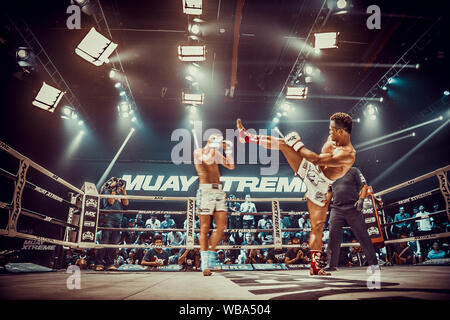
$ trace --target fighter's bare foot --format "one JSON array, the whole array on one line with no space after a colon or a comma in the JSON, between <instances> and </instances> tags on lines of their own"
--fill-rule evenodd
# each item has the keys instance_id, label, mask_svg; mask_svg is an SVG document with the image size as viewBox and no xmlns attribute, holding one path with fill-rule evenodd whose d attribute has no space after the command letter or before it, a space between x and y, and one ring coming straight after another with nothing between
<instances>
[{"instance_id":1,"label":"fighter's bare foot","mask_svg":"<svg viewBox=\"0 0 450 320\"><path fill-rule=\"evenodd\" d=\"M310 268L310 276L316 275L321 276L331 276L331 273L327 272L326 272L322 269L320 269L316 271L312 268Z\"/></svg>"},{"instance_id":2,"label":"fighter's bare foot","mask_svg":"<svg viewBox=\"0 0 450 320\"><path fill-rule=\"evenodd\" d=\"M239 131L244 130L246 129L243 127L241 119L238 118L237 121L237 128Z\"/></svg>"},{"instance_id":3,"label":"fighter's bare foot","mask_svg":"<svg viewBox=\"0 0 450 320\"><path fill-rule=\"evenodd\" d=\"M244 127L242 123L241 119L237 119L237 123L236 124L239 131L239 141L242 143L250 143L259 144L260 137L259 136L254 134L250 134Z\"/></svg>"},{"instance_id":4,"label":"fighter's bare foot","mask_svg":"<svg viewBox=\"0 0 450 320\"><path fill-rule=\"evenodd\" d=\"M203 275L206 276L211 276L212 274L211 270L207 269L204 269L203 271Z\"/></svg>"}]
</instances>

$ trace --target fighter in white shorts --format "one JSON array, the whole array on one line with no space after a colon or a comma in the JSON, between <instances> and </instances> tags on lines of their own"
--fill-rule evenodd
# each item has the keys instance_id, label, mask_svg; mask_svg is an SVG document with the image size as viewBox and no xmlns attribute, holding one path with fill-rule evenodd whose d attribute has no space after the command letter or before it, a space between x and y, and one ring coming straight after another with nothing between
<instances>
[{"instance_id":1,"label":"fighter in white shorts","mask_svg":"<svg viewBox=\"0 0 450 320\"><path fill-rule=\"evenodd\" d=\"M197 192L197 208L200 219L200 240L201 268L205 276L211 275L211 271L217 263L217 257L216 246L222 239L227 222L226 195L221 186L220 179L219 164L231 170L235 169L232 151L232 143L228 141L223 141L223 137L219 135L211 135L205 147L194 150L194 163L199 179L199 188ZM209 239L208 236L211 220L212 215L217 227ZM222 153L222 148L226 156L226 158Z\"/></svg>"},{"instance_id":2,"label":"fighter in white shorts","mask_svg":"<svg viewBox=\"0 0 450 320\"><path fill-rule=\"evenodd\" d=\"M282 139L270 136L253 135L247 132L238 118L237 127L240 133L240 141L244 143L253 143L258 144L266 148L281 151L291 167L305 182L308 190L306 194L308 211L310 216L311 225L310 240L311 264L310 275L330 275L321 269L319 262L321 254L323 230L331 194L329 187L334 181L344 176L352 166L356 157L356 153L351 143L350 136L352 129L352 119L347 113L335 113L330 117L329 134L328 141L323 145L320 155L306 148L297 132L291 132Z\"/></svg>"}]
</instances>

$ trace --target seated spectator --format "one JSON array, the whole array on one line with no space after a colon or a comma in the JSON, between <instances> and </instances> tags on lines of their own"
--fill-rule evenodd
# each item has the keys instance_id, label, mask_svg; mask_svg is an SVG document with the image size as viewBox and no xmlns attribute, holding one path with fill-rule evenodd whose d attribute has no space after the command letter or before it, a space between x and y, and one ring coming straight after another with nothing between
<instances>
[{"instance_id":1,"label":"seated spectator","mask_svg":"<svg viewBox=\"0 0 450 320\"><path fill-rule=\"evenodd\" d=\"M251 233L246 233L245 236L245 238L243 242L242 241L242 245L258 245L258 242L253 239L253 234Z\"/></svg>"},{"instance_id":2,"label":"seated spectator","mask_svg":"<svg viewBox=\"0 0 450 320\"><path fill-rule=\"evenodd\" d=\"M367 259L364 253L362 248L359 246L354 246L350 252L349 253L349 260L348 265L351 266L355 266L359 267L364 266L368 264ZM353 240L352 243L357 243L357 240Z\"/></svg>"},{"instance_id":3,"label":"seated spectator","mask_svg":"<svg viewBox=\"0 0 450 320\"><path fill-rule=\"evenodd\" d=\"M136 252L136 251L137 250L133 249L131 250L130 251L128 257L126 260L126 264L139 264L139 259L137 259Z\"/></svg>"},{"instance_id":4,"label":"seated spectator","mask_svg":"<svg viewBox=\"0 0 450 320\"><path fill-rule=\"evenodd\" d=\"M164 216L164 220L162 221L160 225L160 229L172 229L176 228L176 224L174 220L174 219L171 218L170 214L165 214ZM167 238L168 234L169 233L166 232L162 233L163 239L163 243L167 243Z\"/></svg>"},{"instance_id":5,"label":"seated spectator","mask_svg":"<svg viewBox=\"0 0 450 320\"><path fill-rule=\"evenodd\" d=\"M141 265L146 266L150 266L155 267L165 265L169 264L168 263L169 255L167 251L166 251L161 248L152 248L147 251L144 257L141 262ZM153 245L161 247L163 244L162 236L160 235L156 235L153 239Z\"/></svg>"},{"instance_id":6,"label":"seated spectator","mask_svg":"<svg viewBox=\"0 0 450 320\"><path fill-rule=\"evenodd\" d=\"M200 252L198 248L192 249L184 249L184 248L180 250L179 254L178 261L177 260L178 265L182 265L185 270L189 271L193 271L200 270ZM196 238L195 242L196 246L198 244L198 240Z\"/></svg>"},{"instance_id":7,"label":"seated spectator","mask_svg":"<svg viewBox=\"0 0 450 320\"><path fill-rule=\"evenodd\" d=\"M184 241L184 237L182 232L176 231L172 231L168 233L167 238L167 245L171 245L175 246L182 245Z\"/></svg>"},{"instance_id":8,"label":"seated spectator","mask_svg":"<svg viewBox=\"0 0 450 320\"><path fill-rule=\"evenodd\" d=\"M245 195L245 202L243 202L240 206L240 212L247 213L255 213L257 212L256 207L254 203L250 201L250 194ZM254 228L255 226L255 216L253 215L244 215L243 218L243 228L245 229Z\"/></svg>"},{"instance_id":9,"label":"seated spectator","mask_svg":"<svg viewBox=\"0 0 450 320\"><path fill-rule=\"evenodd\" d=\"M303 241L301 245L300 244L300 249L301 249L303 254L305 263L309 263L310 261L310 256L309 245L307 241Z\"/></svg>"},{"instance_id":10,"label":"seated spectator","mask_svg":"<svg viewBox=\"0 0 450 320\"><path fill-rule=\"evenodd\" d=\"M395 235L396 235L397 238L400 234L406 234L410 232L411 230L412 224L411 220L407 222L394 224L391 227L391 233ZM394 222L402 221L411 217L409 213L405 212L405 208L403 206L399 208L399 211L396 215L395 213Z\"/></svg>"},{"instance_id":11,"label":"seated spectator","mask_svg":"<svg viewBox=\"0 0 450 320\"><path fill-rule=\"evenodd\" d=\"M221 264L225 264L225 254L223 250L219 250L217 251L218 255L218 263Z\"/></svg>"},{"instance_id":12,"label":"seated spectator","mask_svg":"<svg viewBox=\"0 0 450 320\"><path fill-rule=\"evenodd\" d=\"M270 249L267 255L267 256L266 260L268 264L279 263L283 263L285 262L286 254L286 249L282 248L283 249Z\"/></svg>"},{"instance_id":13,"label":"seated spectator","mask_svg":"<svg viewBox=\"0 0 450 320\"><path fill-rule=\"evenodd\" d=\"M269 220L267 217L267 215L263 215L261 219L258 222L257 229L267 229L266 226L266 225Z\"/></svg>"},{"instance_id":14,"label":"seated spectator","mask_svg":"<svg viewBox=\"0 0 450 320\"><path fill-rule=\"evenodd\" d=\"M145 224L145 228L153 229L160 229L160 225L161 223L158 219L157 220L155 215L151 216L151 218L146 220Z\"/></svg>"},{"instance_id":15,"label":"seated spectator","mask_svg":"<svg viewBox=\"0 0 450 320\"><path fill-rule=\"evenodd\" d=\"M264 256L262 252L258 249L250 249L249 251L248 249L246 256L247 256L246 261L247 264L262 264L266 261Z\"/></svg>"},{"instance_id":16,"label":"seated spectator","mask_svg":"<svg viewBox=\"0 0 450 320\"><path fill-rule=\"evenodd\" d=\"M408 244L407 242L403 242L398 244L398 245L394 247L394 263L399 265L406 264L412 264L413 262L413 252L411 248ZM403 234L399 237L402 238L406 238L407 236Z\"/></svg>"},{"instance_id":17,"label":"seated spectator","mask_svg":"<svg viewBox=\"0 0 450 320\"><path fill-rule=\"evenodd\" d=\"M138 238L139 234L139 232L135 231L123 231L121 237L120 244L135 244ZM134 219L129 219L127 228L137 228L136 224Z\"/></svg>"},{"instance_id":18,"label":"seated spectator","mask_svg":"<svg viewBox=\"0 0 450 320\"><path fill-rule=\"evenodd\" d=\"M272 244L273 242L273 231L270 229L272 229L272 221L270 220L264 220L265 225L257 226L259 227L257 228L270 230L271 231L265 232L261 232L258 234L258 238L263 245ZM262 220L258 221L261 222L261 221Z\"/></svg>"},{"instance_id":19,"label":"seated spectator","mask_svg":"<svg viewBox=\"0 0 450 320\"><path fill-rule=\"evenodd\" d=\"M307 262L304 258L303 252L300 248L300 239L296 237L295 236L292 240L292 244L297 245L299 247L289 248L287 252L284 263L287 264L300 264L307 263Z\"/></svg>"},{"instance_id":20,"label":"seated spectator","mask_svg":"<svg viewBox=\"0 0 450 320\"><path fill-rule=\"evenodd\" d=\"M431 232L433 228L433 217L428 217L430 213L426 211L425 212L425 207L421 204L418 209L418 211L415 215L415 217L420 217L423 219L415 220L415 222L417 226L418 234L423 235L427 234Z\"/></svg>"},{"instance_id":21,"label":"seated spectator","mask_svg":"<svg viewBox=\"0 0 450 320\"><path fill-rule=\"evenodd\" d=\"M440 259L445 258L446 252L442 250L440 250L440 247L438 242L434 242L432 248L429 252L427 256L427 258L431 260L434 259Z\"/></svg>"},{"instance_id":22,"label":"seated spectator","mask_svg":"<svg viewBox=\"0 0 450 320\"><path fill-rule=\"evenodd\" d=\"M75 263L75 265L79 266L80 269L85 270L88 268L87 257L86 259L86 254L87 253L83 252L78 256L78 258Z\"/></svg>"},{"instance_id":23,"label":"seated spectator","mask_svg":"<svg viewBox=\"0 0 450 320\"><path fill-rule=\"evenodd\" d=\"M281 229L291 228L291 221L289 217L288 216L284 216L281 221ZM291 232L286 231L282 231L282 240L283 244L287 244L289 239L290 239L291 233Z\"/></svg>"},{"instance_id":24,"label":"seated spectator","mask_svg":"<svg viewBox=\"0 0 450 320\"><path fill-rule=\"evenodd\" d=\"M236 264L244 264L246 263L247 255L247 251L245 249L241 249L240 252L240 253L236 260Z\"/></svg>"}]
</instances>

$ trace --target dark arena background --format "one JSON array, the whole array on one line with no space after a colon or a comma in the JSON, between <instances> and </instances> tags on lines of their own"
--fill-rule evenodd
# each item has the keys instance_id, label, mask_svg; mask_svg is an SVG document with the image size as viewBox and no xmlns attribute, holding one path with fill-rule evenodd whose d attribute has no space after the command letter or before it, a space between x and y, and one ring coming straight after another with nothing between
<instances>
[{"instance_id":1,"label":"dark arena background","mask_svg":"<svg viewBox=\"0 0 450 320\"><path fill-rule=\"evenodd\" d=\"M1 92L0 149L0 300L169 300L170 318L248 316L275 317L280 307L273 300L381 300L448 300L450 296L450 191L449 180L450 10L448 1L266 0L46 0L38 1L2 1L0 35ZM347 147L357 152L353 165L362 172L353 182L358 189L340 225L331 209L339 205L334 188L350 166L340 160ZM222 202L228 213L224 227L214 220L199 225L207 193L196 191L204 183L227 198L209 197L218 212ZM203 156L212 152L227 166L234 162L234 171L217 164L195 163L193 152L202 148ZM205 237L225 231L216 248L203 249L199 229ZM288 156L312 162L307 174L296 173ZM266 150L262 135L278 137L286 150ZM352 118L351 134L330 116L344 112ZM305 147L295 151L286 137L292 131L298 132ZM313 206L310 198L330 195L325 207ZM208 140L214 131L230 142L214 147L214 140ZM223 301L210 311L203 300ZM317 268L332 275L309 275ZM237 128L236 119L241 119L248 132ZM350 222L350 215L361 222L358 228ZM322 194L317 185L330 181ZM330 178L330 172L343 172L337 179Z\"/></svg>"}]
</instances>

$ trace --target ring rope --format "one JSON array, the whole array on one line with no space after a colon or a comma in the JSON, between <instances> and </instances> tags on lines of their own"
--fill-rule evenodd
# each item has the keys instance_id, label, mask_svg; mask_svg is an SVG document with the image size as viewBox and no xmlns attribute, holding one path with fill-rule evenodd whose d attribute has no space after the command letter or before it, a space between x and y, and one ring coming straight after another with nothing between
<instances>
[{"instance_id":1,"label":"ring rope","mask_svg":"<svg viewBox=\"0 0 450 320\"><path fill-rule=\"evenodd\" d=\"M80 207L74 204L73 204L59 196L36 185L28 181L25 181L25 187L29 189L33 190L42 194L49 198L68 205L75 208L80 209ZM13 181L15 181L17 177L16 175L7 171L2 168L0 168L0 175L1 175Z\"/></svg>"},{"instance_id":2,"label":"ring rope","mask_svg":"<svg viewBox=\"0 0 450 320\"><path fill-rule=\"evenodd\" d=\"M54 174L40 165L36 163L9 146L5 143L2 141L0 141L0 149L2 149L14 157L27 163L32 167L47 176L79 194L84 194L84 192L71 184L65 181L65 180Z\"/></svg>"}]
</instances>

